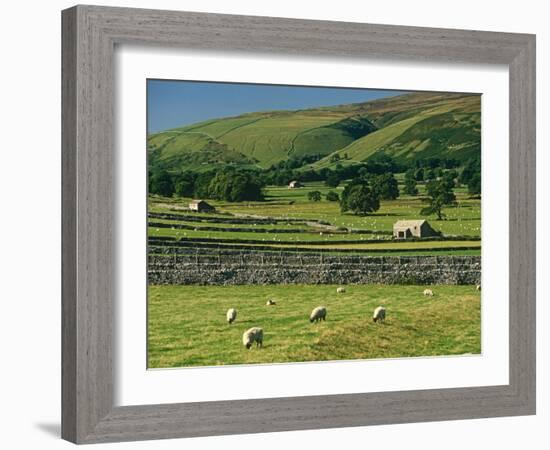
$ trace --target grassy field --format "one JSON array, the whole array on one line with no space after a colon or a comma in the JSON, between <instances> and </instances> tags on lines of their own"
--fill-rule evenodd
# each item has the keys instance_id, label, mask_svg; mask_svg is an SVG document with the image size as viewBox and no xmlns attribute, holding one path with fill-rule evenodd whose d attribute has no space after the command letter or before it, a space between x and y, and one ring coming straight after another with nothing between
<instances>
[{"instance_id":1,"label":"grassy field","mask_svg":"<svg viewBox=\"0 0 550 450\"><path fill-rule=\"evenodd\" d=\"M427 217L432 227L447 236L462 236L464 240L458 241L451 238L439 241L401 242L391 241L393 225L397 220L425 218L418 213L424 205L421 196L425 186L419 184L420 196L401 195L397 200L381 201L381 207L376 213L365 216L358 216L347 213L342 215L338 202L325 201L313 202L308 200L307 194L314 190L320 191L324 197L331 190L341 194L343 187L329 188L322 183L306 183L303 188L295 189L271 186L266 188L266 202L230 202L208 201L217 208L217 214L193 214L186 210L189 199L150 197L149 212L180 214L209 219L203 222L156 218L150 219L151 224L162 224L166 226L149 226L149 237L168 237L204 240L218 240L221 244L236 240L245 245L269 245L279 248L295 247L334 249L380 250L385 249L395 255L401 250L406 254L415 249L421 252L435 250L437 254L470 255L479 255L481 251L481 200L469 198L464 188L456 188L458 207L445 208L446 220L439 221L432 217ZM209 218L241 218L245 223L234 224L222 222L215 223ZM257 217L277 219L277 223L269 224L257 223ZM321 221L326 224L331 224L328 228L320 223L310 221Z\"/></svg>"},{"instance_id":2,"label":"grassy field","mask_svg":"<svg viewBox=\"0 0 550 450\"><path fill-rule=\"evenodd\" d=\"M148 368L161 368L192 366L383 358L471 354L479 354L481 350L480 328L481 324L480 293L472 286L433 286L434 298L425 297L421 294L426 286L366 285L346 287L346 294L337 294L335 285L273 285L265 286L149 286L148 317ZM242 333L253 325L264 328L264 345L262 349L247 350L241 343ZM322 304L328 309L326 322L311 324L308 319L311 309ZM383 304L387 309L386 324L375 324L371 319L374 308ZM236 308L239 314L233 326L226 323L225 313L231 307ZM277 306L264 306L268 297L277 300Z\"/></svg>"}]
</instances>

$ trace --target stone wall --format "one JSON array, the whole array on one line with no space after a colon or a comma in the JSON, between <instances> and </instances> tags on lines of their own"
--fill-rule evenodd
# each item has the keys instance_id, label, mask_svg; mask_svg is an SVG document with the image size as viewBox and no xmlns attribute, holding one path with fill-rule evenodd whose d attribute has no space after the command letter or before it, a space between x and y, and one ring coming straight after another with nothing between
<instances>
[{"instance_id":1,"label":"stone wall","mask_svg":"<svg viewBox=\"0 0 550 450\"><path fill-rule=\"evenodd\" d=\"M149 255L148 275L150 284L193 284L210 285L255 284L366 284L370 283L393 284L476 284L481 282L481 258L477 256L379 256L308 254L285 252L265 252L244 250L232 253L211 251L207 253L162 255L158 254Z\"/></svg>"}]
</instances>

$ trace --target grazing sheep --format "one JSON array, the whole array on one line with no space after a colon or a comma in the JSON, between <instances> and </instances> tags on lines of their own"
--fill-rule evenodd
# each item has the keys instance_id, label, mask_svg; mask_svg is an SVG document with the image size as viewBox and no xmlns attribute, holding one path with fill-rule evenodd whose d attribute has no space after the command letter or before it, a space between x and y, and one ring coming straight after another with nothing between
<instances>
[{"instance_id":1,"label":"grazing sheep","mask_svg":"<svg viewBox=\"0 0 550 450\"><path fill-rule=\"evenodd\" d=\"M336 292L339 293L344 293L346 292L344 287L338 287Z\"/></svg>"},{"instance_id":2,"label":"grazing sheep","mask_svg":"<svg viewBox=\"0 0 550 450\"><path fill-rule=\"evenodd\" d=\"M423 291L423 295L426 296L433 296L434 294L432 290L430 289L426 289Z\"/></svg>"},{"instance_id":3,"label":"grazing sheep","mask_svg":"<svg viewBox=\"0 0 550 450\"><path fill-rule=\"evenodd\" d=\"M309 319L311 323L316 322L321 320L325 321L327 312L326 307L322 306L317 306L319 307L314 308L311 314Z\"/></svg>"},{"instance_id":4,"label":"grazing sheep","mask_svg":"<svg viewBox=\"0 0 550 450\"><path fill-rule=\"evenodd\" d=\"M249 350L252 346L255 341L257 347L262 347L263 343L263 329L258 327L252 327L243 333L242 341L244 346Z\"/></svg>"},{"instance_id":5,"label":"grazing sheep","mask_svg":"<svg viewBox=\"0 0 550 450\"><path fill-rule=\"evenodd\" d=\"M266 303L266 306L269 306L276 305L276 302L272 299L268 299Z\"/></svg>"},{"instance_id":6,"label":"grazing sheep","mask_svg":"<svg viewBox=\"0 0 550 450\"><path fill-rule=\"evenodd\" d=\"M229 308L226 314L227 321L230 325L231 324L235 321L237 316L237 312L236 309L232 308Z\"/></svg>"},{"instance_id":7,"label":"grazing sheep","mask_svg":"<svg viewBox=\"0 0 550 450\"><path fill-rule=\"evenodd\" d=\"M376 322L380 322L380 323L385 321L386 314L386 310L383 306L379 306L374 310L373 317L373 321Z\"/></svg>"},{"instance_id":8,"label":"grazing sheep","mask_svg":"<svg viewBox=\"0 0 550 450\"><path fill-rule=\"evenodd\" d=\"M476 287L476 289L477 291L481 291L481 284L477 284Z\"/></svg>"}]
</instances>

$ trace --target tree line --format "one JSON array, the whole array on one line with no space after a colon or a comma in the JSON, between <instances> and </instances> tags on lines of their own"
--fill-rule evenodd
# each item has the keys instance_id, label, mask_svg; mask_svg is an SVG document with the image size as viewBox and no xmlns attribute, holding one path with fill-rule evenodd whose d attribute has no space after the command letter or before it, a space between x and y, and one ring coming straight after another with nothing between
<instances>
[{"instance_id":1,"label":"tree line","mask_svg":"<svg viewBox=\"0 0 550 450\"><path fill-rule=\"evenodd\" d=\"M417 182L425 182L428 194L440 198L436 203L451 204L448 194L443 195L437 194L437 188L446 192L454 187L457 182L467 186L470 194L476 195L481 193L481 159L473 159L466 162L462 168L457 160L432 158L413 161L406 165L385 154L376 154L365 162L346 166L339 164L332 168L296 170L299 168L316 161L321 155L310 155L299 158L292 158L278 163L268 169L228 167L203 172L185 171L174 173L157 164L152 166L149 173L149 193L165 196L189 197L213 199L232 202L245 201L260 201L264 199L264 187L268 185L286 186L291 180L324 182L326 186L336 188L343 180L349 180L340 198L336 192L331 191L329 201L340 201L342 211L352 211L356 213L365 213L377 211L381 199L396 199L399 195L398 183L393 174L405 172L403 192L408 195L418 195ZM311 201L321 200L320 194L312 194ZM441 188L442 182L449 188Z\"/></svg>"},{"instance_id":2,"label":"tree line","mask_svg":"<svg viewBox=\"0 0 550 450\"><path fill-rule=\"evenodd\" d=\"M181 197L207 198L231 202L246 201L260 201L264 199L263 189L265 184L256 172L229 167L222 170L201 172L186 171L175 175L171 174L166 170L158 169L149 173L149 193L170 197L174 196Z\"/></svg>"}]
</instances>

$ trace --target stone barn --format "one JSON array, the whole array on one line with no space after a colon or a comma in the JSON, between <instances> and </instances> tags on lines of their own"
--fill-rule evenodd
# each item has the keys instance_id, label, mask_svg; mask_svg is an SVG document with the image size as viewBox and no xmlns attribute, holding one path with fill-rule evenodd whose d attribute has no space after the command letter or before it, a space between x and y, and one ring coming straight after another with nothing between
<instances>
[{"instance_id":1,"label":"stone barn","mask_svg":"<svg viewBox=\"0 0 550 450\"><path fill-rule=\"evenodd\" d=\"M288 186L289 189L300 188L304 186L299 182L300 181L295 180L293 181L291 181Z\"/></svg>"},{"instance_id":2,"label":"stone barn","mask_svg":"<svg viewBox=\"0 0 550 450\"><path fill-rule=\"evenodd\" d=\"M203 200L192 200L189 204L189 209L193 211L200 212L212 212L216 211L214 207Z\"/></svg>"},{"instance_id":3,"label":"stone barn","mask_svg":"<svg viewBox=\"0 0 550 450\"><path fill-rule=\"evenodd\" d=\"M393 238L396 239L419 238L432 237L436 236L440 236L440 233L433 229L430 225L426 220L402 220L395 223L393 227Z\"/></svg>"}]
</instances>

